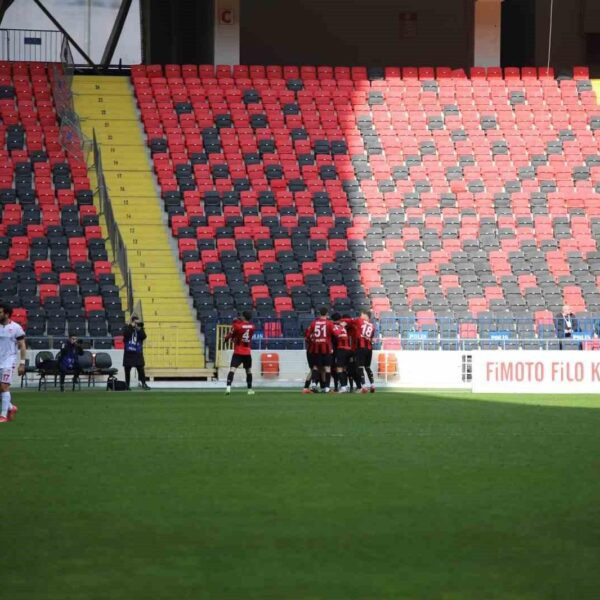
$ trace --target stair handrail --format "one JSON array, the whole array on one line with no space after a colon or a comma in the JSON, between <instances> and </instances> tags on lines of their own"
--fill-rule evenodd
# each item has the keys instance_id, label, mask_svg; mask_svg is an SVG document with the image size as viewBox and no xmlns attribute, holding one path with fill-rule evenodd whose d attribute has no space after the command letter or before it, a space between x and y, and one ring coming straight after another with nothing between
<instances>
[{"instance_id":1,"label":"stair handrail","mask_svg":"<svg viewBox=\"0 0 600 600\"><path fill-rule=\"evenodd\" d=\"M60 61L50 64L50 72L53 96L59 122L59 140L64 149L70 154L87 162L92 146L92 141L83 133L80 121L74 107L72 88L72 83L75 65L68 39L63 35L61 44Z\"/></svg>"},{"instance_id":2,"label":"stair handrail","mask_svg":"<svg viewBox=\"0 0 600 600\"><path fill-rule=\"evenodd\" d=\"M131 271L128 265L127 252L127 248L115 217L111 201L102 166L102 157L100 147L97 141L96 133L94 128L93 133L92 144L94 160L94 167L96 174L98 187L96 192L98 197L100 212L105 217L108 233L112 248L113 256L113 262L118 264L122 274L127 297L127 310L130 315L134 310L134 293L132 281Z\"/></svg>"}]
</instances>

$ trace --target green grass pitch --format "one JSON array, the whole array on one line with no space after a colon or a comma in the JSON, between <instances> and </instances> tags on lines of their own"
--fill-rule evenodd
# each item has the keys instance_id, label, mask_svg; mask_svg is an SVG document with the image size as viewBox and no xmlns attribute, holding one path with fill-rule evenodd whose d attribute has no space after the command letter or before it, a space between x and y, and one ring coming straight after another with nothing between
<instances>
[{"instance_id":1,"label":"green grass pitch","mask_svg":"<svg viewBox=\"0 0 600 600\"><path fill-rule=\"evenodd\" d=\"M0 600L415 600L486 600L597 599L600 591L600 396L476 396L468 393L446 392L303 396L297 391L260 391L252 398L237 390L229 398L220 392L43 393L14 391L20 409L18 421L0 426L0 485L3 507L0 522Z\"/></svg>"}]
</instances>

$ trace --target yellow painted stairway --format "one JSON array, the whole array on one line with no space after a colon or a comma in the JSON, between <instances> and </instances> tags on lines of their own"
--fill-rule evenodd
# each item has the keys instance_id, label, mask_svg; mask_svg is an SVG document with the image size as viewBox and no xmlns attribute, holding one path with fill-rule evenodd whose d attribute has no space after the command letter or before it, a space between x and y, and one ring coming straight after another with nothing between
<instances>
[{"instance_id":1,"label":"yellow painted stairway","mask_svg":"<svg viewBox=\"0 0 600 600\"><path fill-rule=\"evenodd\" d=\"M600 105L600 79L594 79L596 80L592 80L592 86L594 91L596 95L596 100L599 105Z\"/></svg>"},{"instance_id":2,"label":"yellow painted stairway","mask_svg":"<svg viewBox=\"0 0 600 600\"><path fill-rule=\"evenodd\" d=\"M145 355L148 374L156 376L201 376L205 365L203 348L195 317L187 299L187 292L181 278L178 262L169 241L169 232L163 220L161 201L157 194L150 163L128 79L124 77L106 76L74 76L73 91L76 111L80 117L84 134L91 138L94 128L101 148L103 166L108 189L116 220L125 242L135 301L141 301L148 339L145 345Z\"/></svg>"}]
</instances>

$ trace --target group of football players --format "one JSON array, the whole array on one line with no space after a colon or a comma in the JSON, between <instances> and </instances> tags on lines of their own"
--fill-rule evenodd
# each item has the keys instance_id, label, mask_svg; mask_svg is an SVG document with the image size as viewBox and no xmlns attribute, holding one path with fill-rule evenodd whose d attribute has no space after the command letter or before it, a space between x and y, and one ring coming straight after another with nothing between
<instances>
[{"instance_id":1,"label":"group of football players","mask_svg":"<svg viewBox=\"0 0 600 600\"><path fill-rule=\"evenodd\" d=\"M375 391L373 373L371 367L375 325L371 322L369 311L363 310L357 319L333 313L329 319L327 307L323 307L319 310L320 315L310 324L305 333L308 366L310 370L305 382L303 393L319 392L326 393L331 392L331 379L334 383L333 392L348 393L354 391L365 393Z\"/></svg>"},{"instance_id":2,"label":"group of football players","mask_svg":"<svg viewBox=\"0 0 600 600\"><path fill-rule=\"evenodd\" d=\"M320 308L319 314L306 329L305 338L309 370L302 393L328 393L332 391L331 384L332 378L334 383L333 391L343 393L355 391L365 393L375 391L373 373L371 369L373 342L375 327L371 321L369 311L363 310L357 319L335 313L328 317L328 308ZM226 384L226 394L230 394L235 371L241 366L245 369L248 394L254 394L252 387L252 367L251 344L256 328L251 322L252 314L248 311L244 311L241 318L234 321L224 341L233 341L233 352Z\"/></svg>"}]
</instances>

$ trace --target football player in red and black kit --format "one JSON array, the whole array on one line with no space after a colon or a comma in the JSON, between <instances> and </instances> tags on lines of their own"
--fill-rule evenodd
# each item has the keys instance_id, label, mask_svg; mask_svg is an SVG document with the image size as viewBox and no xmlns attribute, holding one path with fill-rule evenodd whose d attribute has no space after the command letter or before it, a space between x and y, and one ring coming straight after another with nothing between
<instances>
[{"instance_id":1,"label":"football player in red and black kit","mask_svg":"<svg viewBox=\"0 0 600 600\"><path fill-rule=\"evenodd\" d=\"M370 320L370 313L364 309L358 318L352 321L352 334L355 339L356 349L356 359L357 367L361 383L361 390L363 394L369 392L374 393L375 390L373 373L371 369L373 342L375 331L375 326ZM369 380L370 386L365 385L365 371Z\"/></svg>"},{"instance_id":2,"label":"football player in red and black kit","mask_svg":"<svg viewBox=\"0 0 600 600\"><path fill-rule=\"evenodd\" d=\"M312 365L312 388L315 392L320 382L323 386L322 391L326 393L330 392L332 350L333 322L327 318L328 309L324 307L319 310L320 315L309 326L305 333L305 338L308 348Z\"/></svg>"},{"instance_id":3,"label":"football player in red and black kit","mask_svg":"<svg viewBox=\"0 0 600 600\"><path fill-rule=\"evenodd\" d=\"M230 370L227 377L226 395L231 393L231 387L236 369L242 365L246 372L246 377L248 392L249 395L253 395L252 384L252 375L251 370L252 366L251 347L251 341L255 331L254 325L250 322L251 316L250 311L244 311L241 319L234 320L230 331L225 338L225 341L233 340L234 350L230 365Z\"/></svg>"},{"instance_id":4,"label":"football player in red and black kit","mask_svg":"<svg viewBox=\"0 0 600 600\"><path fill-rule=\"evenodd\" d=\"M356 362L356 340L354 335L353 318L348 315L342 315L342 321L346 328L349 337L349 341L351 349L349 357L349 363L347 369L349 387L349 391L352 392L354 388L354 384L356 384L356 389L360 391L361 385L360 379Z\"/></svg>"},{"instance_id":5,"label":"football player in red and black kit","mask_svg":"<svg viewBox=\"0 0 600 600\"><path fill-rule=\"evenodd\" d=\"M333 328L334 363L340 383L339 392L344 393L349 392L348 381L348 369L350 366L350 360L352 353L350 338L347 331L346 324L341 318L339 313L332 314Z\"/></svg>"},{"instance_id":6,"label":"football player in red and black kit","mask_svg":"<svg viewBox=\"0 0 600 600\"><path fill-rule=\"evenodd\" d=\"M305 331L306 352L306 356L309 369L308 373L305 380L304 387L302 391L303 394L310 394L315 391L315 387L313 383L313 357L311 351L311 341L306 337L306 333Z\"/></svg>"}]
</instances>

